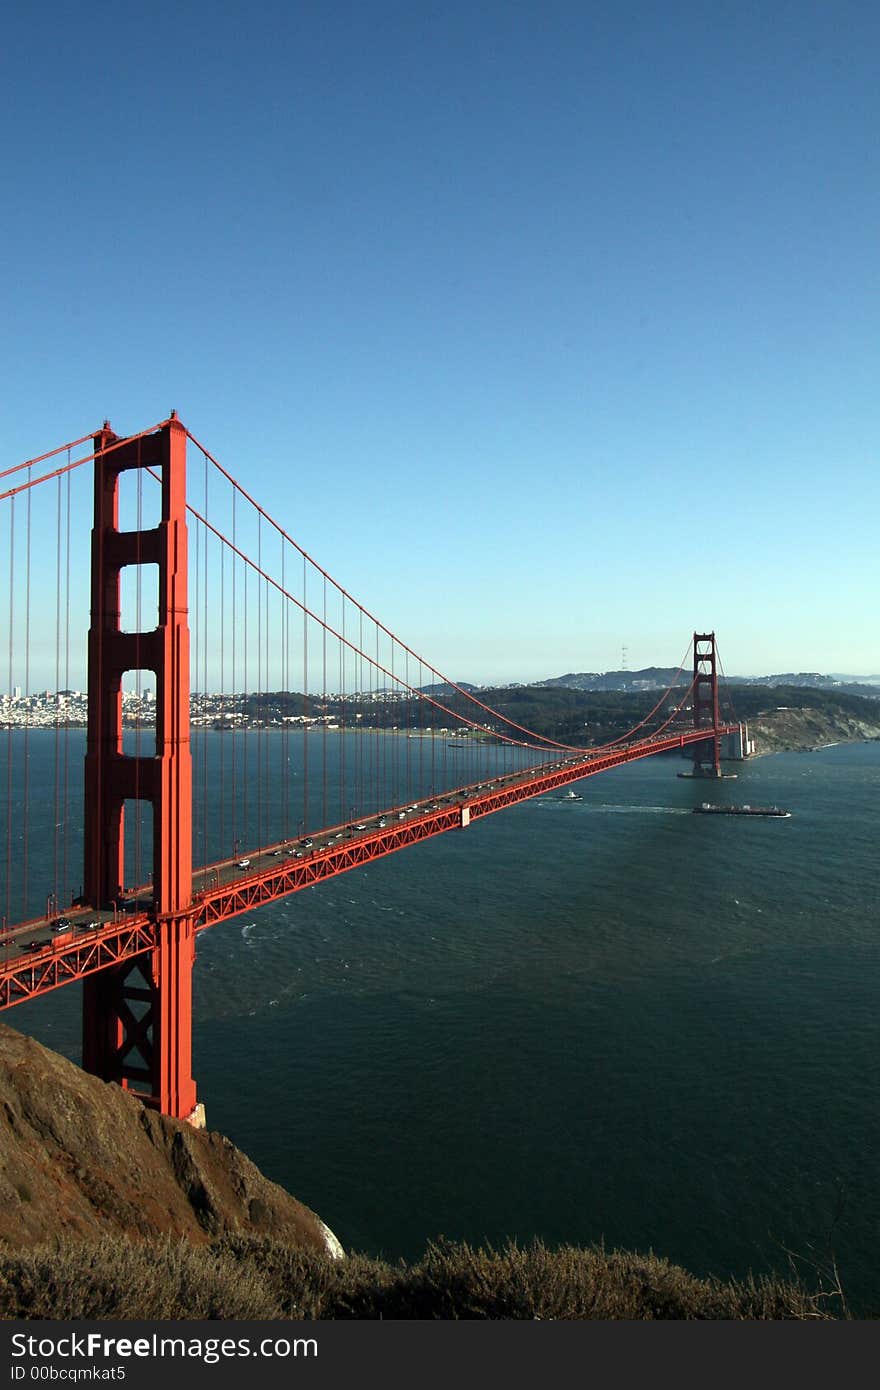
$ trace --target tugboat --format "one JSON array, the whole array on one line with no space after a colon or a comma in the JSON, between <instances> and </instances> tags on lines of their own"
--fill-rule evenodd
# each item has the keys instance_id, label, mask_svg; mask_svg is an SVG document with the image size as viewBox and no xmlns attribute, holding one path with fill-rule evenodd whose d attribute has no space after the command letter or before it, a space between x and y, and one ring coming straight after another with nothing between
<instances>
[{"instance_id":1,"label":"tugboat","mask_svg":"<svg viewBox=\"0 0 880 1390\"><path fill-rule=\"evenodd\" d=\"M746 804L740 806L730 805L721 805L705 802L693 808L693 814L715 814L756 816L780 818L791 818L791 812L774 806L765 807L753 806Z\"/></svg>"},{"instance_id":2,"label":"tugboat","mask_svg":"<svg viewBox=\"0 0 880 1390\"><path fill-rule=\"evenodd\" d=\"M565 801L582 801L584 797L572 790L569 790L566 794L559 799Z\"/></svg>"}]
</instances>

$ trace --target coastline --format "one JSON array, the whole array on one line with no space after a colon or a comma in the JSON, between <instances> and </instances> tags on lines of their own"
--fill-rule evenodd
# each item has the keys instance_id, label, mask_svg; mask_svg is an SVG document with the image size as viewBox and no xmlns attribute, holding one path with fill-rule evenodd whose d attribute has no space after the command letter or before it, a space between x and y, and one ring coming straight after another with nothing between
<instances>
[{"instance_id":1,"label":"coastline","mask_svg":"<svg viewBox=\"0 0 880 1390\"><path fill-rule=\"evenodd\" d=\"M831 716L811 709L792 708L786 709L780 708L748 721L750 736L755 738L756 750L755 757L781 752L813 752L845 743L871 742L880 739L880 717L876 720L858 719L842 713Z\"/></svg>"}]
</instances>

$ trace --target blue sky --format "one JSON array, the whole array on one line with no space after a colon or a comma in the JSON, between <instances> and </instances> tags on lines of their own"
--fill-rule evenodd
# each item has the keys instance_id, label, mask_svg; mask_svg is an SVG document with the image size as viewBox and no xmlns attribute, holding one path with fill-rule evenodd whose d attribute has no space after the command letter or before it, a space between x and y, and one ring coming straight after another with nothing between
<instances>
[{"instance_id":1,"label":"blue sky","mask_svg":"<svg viewBox=\"0 0 880 1390\"><path fill-rule=\"evenodd\" d=\"M878 481L880 12L874 4L463 2L61 4L6 6L0 69L4 337L0 343L2 467L110 421L120 434L137 431L176 408L192 430L322 565L413 647L459 679L502 681L617 667L677 663L693 628L715 628L727 672L879 671Z\"/></svg>"}]
</instances>

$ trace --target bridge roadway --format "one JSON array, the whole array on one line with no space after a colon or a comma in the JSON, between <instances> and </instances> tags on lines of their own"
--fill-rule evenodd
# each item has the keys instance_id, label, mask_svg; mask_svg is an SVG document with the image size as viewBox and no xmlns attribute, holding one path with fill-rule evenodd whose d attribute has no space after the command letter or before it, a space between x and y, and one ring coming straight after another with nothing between
<instances>
[{"instance_id":1,"label":"bridge roadway","mask_svg":"<svg viewBox=\"0 0 880 1390\"><path fill-rule=\"evenodd\" d=\"M296 841L288 841L218 862L193 872L193 918L196 932L449 830L465 828L481 817L637 759L706 741L713 731L691 730L657 735L623 748L581 753L546 764L371 815L355 823L331 827ZM0 1010L40 995L154 948L157 928L149 886L144 886L108 911L78 905L65 912L71 928L59 934L49 917L12 926L0 942ZM719 726L721 735L736 729L736 724Z\"/></svg>"}]
</instances>

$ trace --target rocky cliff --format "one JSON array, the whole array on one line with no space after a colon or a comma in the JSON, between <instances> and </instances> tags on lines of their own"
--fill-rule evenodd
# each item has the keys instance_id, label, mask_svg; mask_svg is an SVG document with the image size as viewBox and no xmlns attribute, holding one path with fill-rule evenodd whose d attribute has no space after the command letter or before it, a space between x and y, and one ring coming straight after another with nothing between
<instances>
[{"instance_id":1,"label":"rocky cliff","mask_svg":"<svg viewBox=\"0 0 880 1390\"><path fill-rule=\"evenodd\" d=\"M338 1243L317 1215L269 1180L227 1138L151 1112L117 1086L98 1080L32 1040L0 1024L0 1248L25 1248L61 1238L90 1239L114 1234L132 1237L182 1236L197 1244L231 1234L266 1235L316 1253L342 1254Z\"/></svg>"},{"instance_id":2,"label":"rocky cliff","mask_svg":"<svg viewBox=\"0 0 880 1390\"><path fill-rule=\"evenodd\" d=\"M782 751L807 750L842 742L874 740L880 738L880 706L877 706L877 718L866 718L843 710L825 711L814 708L790 706L766 710L748 719L750 736L755 739L757 755ZM874 703L863 702L871 709Z\"/></svg>"}]
</instances>

